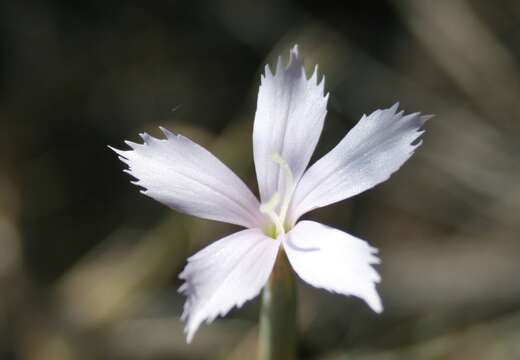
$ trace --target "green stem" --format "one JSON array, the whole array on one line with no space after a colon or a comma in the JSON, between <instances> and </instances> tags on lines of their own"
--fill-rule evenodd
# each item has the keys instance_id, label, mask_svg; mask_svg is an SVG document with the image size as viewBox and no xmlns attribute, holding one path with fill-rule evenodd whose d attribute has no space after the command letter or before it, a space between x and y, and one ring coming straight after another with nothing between
<instances>
[{"instance_id":1,"label":"green stem","mask_svg":"<svg viewBox=\"0 0 520 360\"><path fill-rule=\"evenodd\" d=\"M259 338L259 360L291 360L296 358L297 303L296 286L293 271L289 263L286 255L282 248L280 250L271 275L263 291Z\"/></svg>"}]
</instances>

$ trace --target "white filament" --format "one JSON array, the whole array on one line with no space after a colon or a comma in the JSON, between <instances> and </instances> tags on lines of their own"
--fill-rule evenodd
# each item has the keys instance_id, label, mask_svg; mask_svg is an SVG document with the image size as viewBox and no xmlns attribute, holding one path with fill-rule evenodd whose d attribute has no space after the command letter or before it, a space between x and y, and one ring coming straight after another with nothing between
<instances>
[{"instance_id":1,"label":"white filament","mask_svg":"<svg viewBox=\"0 0 520 360\"><path fill-rule=\"evenodd\" d=\"M278 192L274 193L270 200L266 203L260 205L260 211L268 216L273 222L276 227L277 235L281 235L285 234L285 230L284 223L293 193L294 189L294 178L291 170L287 162L277 153L273 153L272 158L280 167L283 171L285 176L285 184L283 197L279 212L277 214L276 209L280 201L280 193Z\"/></svg>"},{"instance_id":2,"label":"white filament","mask_svg":"<svg viewBox=\"0 0 520 360\"><path fill-rule=\"evenodd\" d=\"M276 235L283 234L285 233L283 223L278 215L275 210L278 205L280 201L280 196L278 192L276 192L267 203L260 204L260 212L261 212L269 216L276 228Z\"/></svg>"}]
</instances>

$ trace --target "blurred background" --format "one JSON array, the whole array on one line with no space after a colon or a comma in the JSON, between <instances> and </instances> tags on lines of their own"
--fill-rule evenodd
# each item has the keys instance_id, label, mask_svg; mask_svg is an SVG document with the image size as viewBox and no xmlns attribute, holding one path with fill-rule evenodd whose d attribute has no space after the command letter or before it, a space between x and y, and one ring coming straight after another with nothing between
<instances>
[{"instance_id":1,"label":"blurred background","mask_svg":"<svg viewBox=\"0 0 520 360\"><path fill-rule=\"evenodd\" d=\"M337 296L300 283L300 359L520 359L520 140L520 2L514 0L365 1L359 2L267 0L175 1L3 1L0 9L0 359L46 360L77 359L250 359L255 357L259 298L208 326L202 326L191 345L187 346L179 318L184 300L176 291L180 283L177 276L189 255L236 228L178 214L140 194L107 144L122 148L124 139L138 141L138 132L147 131L159 137L158 125L182 133L209 148L256 190L250 138L261 69L297 42L309 69L318 63L331 93L325 129L314 159L331 149L362 115L400 101L405 110L437 114L427 125L424 144L410 161L386 183L345 202L307 215L361 237L380 249L384 313L378 316L357 298Z\"/></svg>"}]
</instances>

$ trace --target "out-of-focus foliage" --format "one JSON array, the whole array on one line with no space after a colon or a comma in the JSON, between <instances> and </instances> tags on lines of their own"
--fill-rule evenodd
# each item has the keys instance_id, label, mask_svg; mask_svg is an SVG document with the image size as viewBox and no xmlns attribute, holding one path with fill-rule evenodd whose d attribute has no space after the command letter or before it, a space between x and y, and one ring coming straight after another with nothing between
<instances>
[{"instance_id":1,"label":"out-of-focus foliage","mask_svg":"<svg viewBox=\"0 0 520 360\"><path fill-rule=\"evenodd\" d=\"M520 3L515 0L470 0L342 2L252 1L248 0L131 2L117 1L27 1L0 2L0 359L250 359L256 354L257 300L200 330L191 346L186 345L179 316L184 299L177 293L178 275L188 255L235 228L182 216L139 194L106 144L123 147L123 139L136 140L137 132L148 131L158 136L158 124L184 134L210 148L256 190L251 151L251 131L260 72L265 64L297 42L309 68L318 62L331 94L328 117L316 157L330 149L364 114L400 101L405 110L437 114L428 124L423 146L405 166L384 185L341 204L312 213L308 216L344 229L380 248L384 313L378 317L358 300L329 294L300 284L300 357L310 359L520 359L520 175Z\"/></svg>"}]
</instances>

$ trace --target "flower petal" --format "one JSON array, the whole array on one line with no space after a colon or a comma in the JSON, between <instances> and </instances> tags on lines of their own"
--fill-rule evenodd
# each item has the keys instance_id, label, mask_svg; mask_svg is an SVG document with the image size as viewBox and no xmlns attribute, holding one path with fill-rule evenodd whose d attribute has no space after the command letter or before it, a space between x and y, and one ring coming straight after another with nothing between
<instances>
[{"instance_id":1,"label":"flower petal","mask_svg":"<svg viewBox=\"0 0 520 360\"><path fill-rule=\"evenodd\" d=\"M266 237L259 229L248 229L233 234L218 241L203 249L188 259L188 264L179 276L186 281L179 290L188 297L184 307L183 320L187 320L185 330L189 343L200 324L205 320L209 323L219 316L223 316L234 306L241 307L243 303L257 296L266 283L271 272L280 246L280 241Z\"/></svg>"},{"instance_id":2,"label":"flower petal","mask_svg":"<svg viewBox=\"0 0 520 360\"><path fill-rule=\"evenodd\" d=\"M362 299L376 312L380 313L383 309L380 298L374 285L380 281L380 277L371 265L379 263L379 259L374 255L378 250L369 246L366 242L339 230L311 221L301 221L288 233L284 241L284 249L292 266L297 274L305 281L313 286L346 295L353 295Z\"/></svg>"},{"instance_id":3,"label":"flower petal","mask_svg":"<svg viewBox=\"0 0 520 360\"><path fill-rule=\"evenodd\" d=\"M289 213L290 218L294 224L300 216L309 211L356 195L388 179L411 156L422 141L414 143L424 131L420 131L421 126L432 116L421 116L419 112L404 116L402 111L397 113L398 103L388 109L375 111L369 116L364 115L358 123L342 140L336 147L310 167L296 187Z\"/></svg>"},{"instance_id":4,"label":"flower petal","mask_svg":"<svg viewBox=\"0 0 520 360\"><path fill-rule=\"evenodd\" d=\"M141 144L126 142L133 149L126 151L113 149L129 167L126 171L138 180L133 183L143 187L142 193L178 211L203 218L226 222L247 227L256 227L263 223L263 216L259 211L259 202L243 182L226 166L207 150L183 136L174 134L165 129L161 128L167 139L158 139L145 134L140 134L145 143Z\"/></svg>"},{"instance_id":5,"label":"flower petal","mask_svg":"<svg viewBox=\"0 0 520 360\"><path fill-rule=\"evenodd\" d=\"M323 95L324 79L318 85L317 76L317 67L311 77L307 80L301 59L298 53L298 49L296 45L291 50L289 63L286 68L279 57L274 76L269 67L265 66L265 73L261 78L261 85L259 91L254 125L253 138L254 158L260 193L261 201L266 203L277 190L284 194L284 177L279 166L272 158L273 154L278 154L287 162L293 173L295 183L299 180L308 164L322 131L328 97Z\"/></svg>"}]
</instances>

